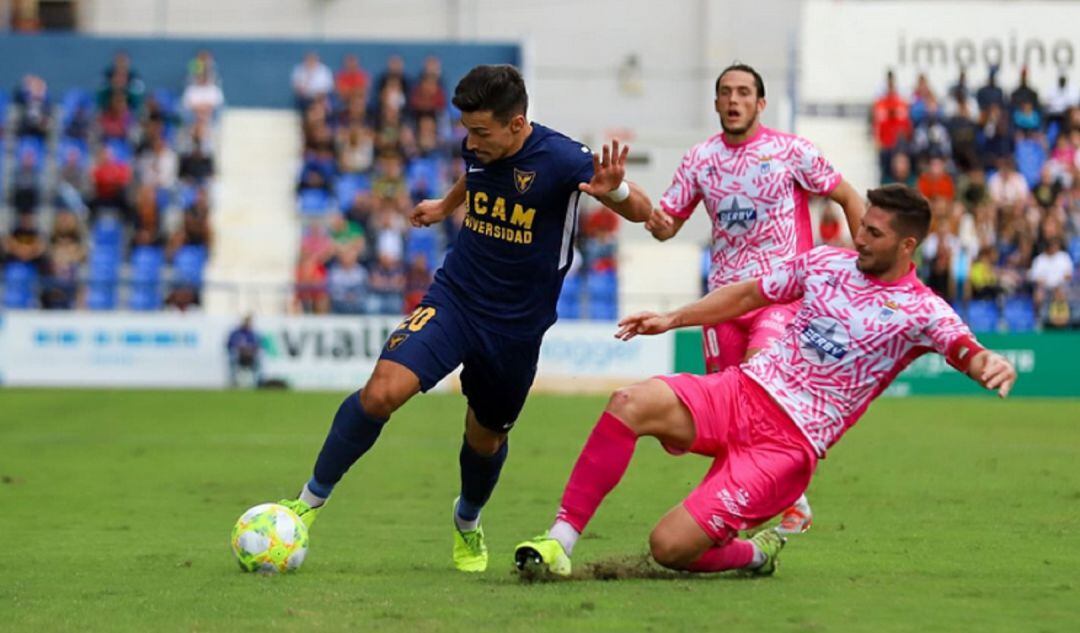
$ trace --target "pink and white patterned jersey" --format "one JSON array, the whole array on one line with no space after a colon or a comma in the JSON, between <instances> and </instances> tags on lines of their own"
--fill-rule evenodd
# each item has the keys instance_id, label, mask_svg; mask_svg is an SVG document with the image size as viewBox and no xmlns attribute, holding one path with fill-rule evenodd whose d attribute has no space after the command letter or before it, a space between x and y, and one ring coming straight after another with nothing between
<instances>
[{"instance_id":1,"label":"pink and white patterned jersey","mask_svg":"<svg viewBox=\"0 0 1080 633\"><path fill-rule=\"evenodd\" d=\"M884 283L857 270L855 251L822 246L779 264L758 282L764 297L783 304L802 298L802 307L782 337L741 366L743 371L760 385L781 405L803 432L821 457L855 423L870 404L908 364L928 351L936 351L950 360L972 334L949 305L919 281L913 270L893 283Z\"/></svg>"},{"instance_id":2,"label":"pink and white patterned jersey","mask_svg":"<svg viewBox=\"0 0 1080 633\"><path fill-rule=\"evenodd\" d=\"M808 204L809 194L828 195L841 181L841 176L812 143L798 136L783 133L761 126L755 135L740 144L729 144L720 133L693 147L686 153L659 205L664 211L677 218L688 218L702 199L712 221L712 244L709 289L766 274L775 263L806 251L813 247Z\"/></svg>"}]
</instances>

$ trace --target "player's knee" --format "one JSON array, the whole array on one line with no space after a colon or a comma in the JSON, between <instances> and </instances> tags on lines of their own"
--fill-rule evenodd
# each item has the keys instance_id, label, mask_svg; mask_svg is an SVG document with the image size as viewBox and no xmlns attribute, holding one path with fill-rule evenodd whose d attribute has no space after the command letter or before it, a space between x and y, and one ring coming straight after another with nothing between
<instances>
[{"instance_id":1,"label":"player's knee","mask_svg":"<svg viewBox=\"0 0 1080 633\"><path fill-rule=\"evenodd\" d=\"M506 440L506 435L497 435L491 432L485 433L470 433L466 432L466 441L470 448L478 454L486 457L494 455L499 451Z\"/></svg>"},{"instance_id":2,"label":"player's knee","mask_svg":"<svg viewBox=\"0 0 1080 633\"><path fill-rule=\"evenodd\" d=\"M656 562L666 568L679 570L687 568L693 561L693 554L678 540L661 528L657 528L651 533L649 542L651 555Z\"/></svg>"},{"instance_id":3,"label":"player's knee","mask_svg":"<svg viewBox=\"0 0 1080 633\"><path fill-rule=\"evenodd\" d=\"M639 434L642 432L640 426L644 419L644 400L641 385L632 385L615 390L610 397L606 410L613 415L621 420L625 425Z\"/></svg>"},{"instance_id":4,"label":"player's knee","mask_svg":"<svg viewBox=\"0 0 1080 633\"><path fill-rule=\"evenodd\" d=\"M373 378L361 391L360 400L365 412L369 415L379 418L389 418L392 413L404 403L401 396L389 381Z\"/></svg>"}]
</instances>

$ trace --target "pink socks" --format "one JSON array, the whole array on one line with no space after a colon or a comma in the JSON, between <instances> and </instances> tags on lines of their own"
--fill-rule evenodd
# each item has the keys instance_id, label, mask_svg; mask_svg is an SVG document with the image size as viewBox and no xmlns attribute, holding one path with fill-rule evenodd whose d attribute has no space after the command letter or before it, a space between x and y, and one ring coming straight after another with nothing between
<instances>
[{"instance_id":1,"label":"pink socks","mask_svg":"<svg viewBox=\"0 0 1080 633\"><path fill-rule=\"evenodd\" d=\"M575 464L565 489L557 519L568 523L579 532L583 531L604 498L620 481L630 462L636 445L637 435L613 414L606 411L599 418Z\"/></svg>"}]
</instances>

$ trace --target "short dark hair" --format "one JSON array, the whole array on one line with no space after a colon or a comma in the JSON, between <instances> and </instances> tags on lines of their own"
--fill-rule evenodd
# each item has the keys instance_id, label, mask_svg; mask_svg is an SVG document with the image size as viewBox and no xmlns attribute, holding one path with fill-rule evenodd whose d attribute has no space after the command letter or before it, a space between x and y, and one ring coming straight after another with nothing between
<instances>
[{"instance_id":1,"label":"short dark hair","mask_svg":"<svg viewBox=\"0 0 1080 633\"><path fill-rule=\"evenodd\" d=\"M746 72L752 75L754 79L757 93L756 98L760 99L765 98L765 85L762 77L754 68L744 63L736 62L723 70L718 76L716 80L714 90L717 95L719 95L720 82L724 75L732 71L737 71Z\"/></svg>"},{"instance_id":2,"label":"short dark hair","mask_svg":"<svg viewBox=\"0 0 1080 633\"><path fill-rule=\"evenodd\" d=\"M915 237L919 244L928 235L931 219L931 209L928 201L917 189L901 184L889 184L867 191L867 197L871 206L875 206L892 214L894 228L904 237Z\"/></svg>"},{"instance_id":3,"label":"short dark hair","mask_svg":"<svg viewBox=\"0 0 1080 633\"><path fill-rule=\"evenodd\" d=\"M519 71L513 65L481 65L475 67L457 84L452 101L453 105L463 112L491 111L494 117L504 123L517 114L525 115L527 111L528 97L524 81Z\"/></svg>"}]
</instances>

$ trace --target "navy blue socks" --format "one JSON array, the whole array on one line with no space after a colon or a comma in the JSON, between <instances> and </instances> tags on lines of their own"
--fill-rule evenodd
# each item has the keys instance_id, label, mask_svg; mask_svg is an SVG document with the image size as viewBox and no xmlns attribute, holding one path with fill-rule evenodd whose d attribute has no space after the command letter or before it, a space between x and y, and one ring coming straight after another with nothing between
<instances>
[{"instance_id":1,"label":"navy blue socks","mask_svg":"<svg viewBox=\"0 0 1080 633\"><path fill-rule=\"evenodd\" d=\"M367 414L360 403L359 392L354 392L345 398L334 417L332 425L316 461L313 476L307 486L311 493L324 499L329 496L334 487L353 464L372 447L379 436L387 420L376 418Z\"/></svg>"},{"instance_id":2,"label":"navy blue socks","mask_svg":"<svg viewBox=\"0 0 1080 633\"><path fill-rule=\"evenodd\" d=\"M464 437L459 458L461 474L461 494L457 507L457 517L466 521L474 521L479 517L480 511L490 498L508 454L508 440L504 441L498 451L491 455L481 455L471 448Z\"/></svg>"}]
</instances>

